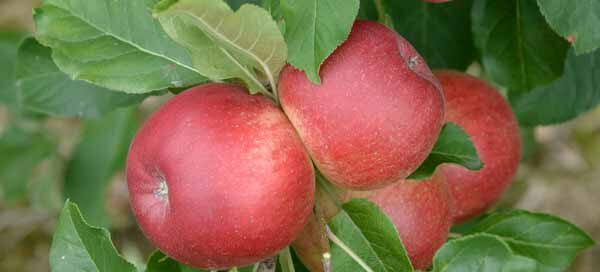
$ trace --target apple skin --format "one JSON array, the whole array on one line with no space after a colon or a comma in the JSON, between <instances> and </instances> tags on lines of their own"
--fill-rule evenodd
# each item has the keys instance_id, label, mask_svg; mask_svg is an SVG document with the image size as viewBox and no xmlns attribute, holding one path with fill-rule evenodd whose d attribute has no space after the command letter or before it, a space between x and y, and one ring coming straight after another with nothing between
<instances>
[{"instance_id":1,"label":"apple skin","mask_svg":"<svg viewBox=\"0 0 600 272\"><path fill-rule=\"evenodd\" d=\"M369 200L378 205L391 220L396 228L414 268L422 270L431 266L433 258L438 249L446 242L452 222L451 203L444 176L438 172L428 179L420 181L407 180L361 195Z\"/></svg>"},{"instance_id":2,"label":"apple skin","mask_svg":"<svg viewBox=\"0 0 600 272\"><path fill-rule=\"evenodd\" d=\"M521 148L519 129L516 119L509 105L499 92L484 81L463 73L451 71L436 71L435 73L443 86L446 99L446 115L447 121L455 123L464 129L473 142L480 158L484 164L483 168L478 171L472 171L456 165L442 165L441 170L446 177L453 204L453 216L455 222L460 223L472 218L482 213L500 198L503 193L511 184L517 170L520 158Z\"/></svg>"},{"instance_id":3,"label":"apple skin","mask_svg":"<svg viewBox=\"0 0 600 272\"><path fill-rule=\"evenodd\" d=\"M441 87L422 58L407 41L393 31L379 23L359 20L355 22L348 39L325 60L320 71L321 85L313 84L303 72L288 65L281 71L279 83L279 96L284 111L298 132L315 164L327 179L342 187L355 190L367 190L379 188L405 178L415 170L426 158L434 145L444 121L444 103Z\"/></svg>"},{"instance_id":4,"label":"apple skin","mask_svg":"<svg viewBox=\"0 0 600 272\"><path fill-rule=\"evenodd\" d=\"M128 155L126 172L132 210L142 230L155 246L169 256L192 267L215 270L251 264L273 255L292 242L305 225L312 211L314 194L314 171L308 155L295 131L281 110L265 97L249 95L246 89L236 85L222 84L206 84L183 92L163 105L144 125L133 140Z\"/></svg>"}]
</instances>

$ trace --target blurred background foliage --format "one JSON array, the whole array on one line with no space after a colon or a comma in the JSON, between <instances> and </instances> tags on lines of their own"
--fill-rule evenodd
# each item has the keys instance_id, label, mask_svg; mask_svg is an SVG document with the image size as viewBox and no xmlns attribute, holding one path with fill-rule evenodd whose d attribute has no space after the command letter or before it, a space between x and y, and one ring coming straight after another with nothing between
<instances>
[{"instance_id":1,"label":"blurred background foliage","mask_svg":"<svg viewBox=\"0 0 600 272\"><path fill-rule=\"evenodd\" d=\"M79 204L90 223L110 228L117 247L132 262L142 264L152 249L135 224L129 210L127 190L123 173L124 159L129 141L144 118L171 96L149 97L138 107L117 110L99 119L51 118L15 107L10 86L0 85L0 271L49 271L48 254L58 213L66 197L72 197ZM596 109L572 121L559 126L546 127L523 131L524 147L524 160L514 185L499 204L498 208L519 208L553 214L564 218L581 227L596 240L600 240L600 196L600 109ZM14 73L8 53L21 38L33 31L32 8L39 4L39 0L0 0L0 33L4 38L0 44L0 72L7 74ZM570 271L591 272L600 267L600 247L596 246L580 256ZM476 66L470 70L477 75L478 70Z\"/></svg>"}]
</instances>

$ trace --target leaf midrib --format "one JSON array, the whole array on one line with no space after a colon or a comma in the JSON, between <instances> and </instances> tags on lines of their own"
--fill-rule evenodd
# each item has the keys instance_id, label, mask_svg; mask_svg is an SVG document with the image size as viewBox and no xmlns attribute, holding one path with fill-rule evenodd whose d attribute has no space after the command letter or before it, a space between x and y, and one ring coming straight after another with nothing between
<instances>
[{"instance_id":1,"label":"leaf midrib","mask_svg":"<svg viewBox=\"0 0 600 272\"><path fill-rule=\"evenodd\" d=\"M203 16L197 16L191 12L186 10L180 10L180 12L189 16L195 20L202 24L214 35L220 40L228 44L238 50L248 55L258 63L269 80L275 93L276 93L276 86L272 72L268 65L269 64L264 63L262 59L249 50L239 46L239 45L232 41L226 36L219 32L215 29L205 20ZM220 50L238 66L239 66L242 71L263 90L267 91L266 89L258 79L248 71L247 67L246 67L234 59L224 47L216 43ZM273 55L276 48L274 47L271 55ZM212 39L210 35L206 35Z\"/></svg>"},{"instance_id":2,"label":"leaf midrib","mask_svg":"<svg viewBox=\"0 0 600 272\"><path fill-rule=\"evenodd\" d=\"M45 5L52 6L58 9L62 10L84 22L97 30L102 33L103 33L120 41L134 47L143 52L157 57L162 58L179 65L187 69L200 74L198 70L193 67L180 62L168 56L154 52L150 50L144 48L133 41L130 41L123 38L110 31L107 30L91 22L79 14L77 14L71 10L61 7L55 4L50 3L46 3Z\"/></svg>"},{"instance_id":3,"label":"leaf midrib","mask_svg":"<svg viewBox=\"0 0 600 272\"><path fill-rule=\"evenodd\" d=\"M363 241L367 244L368 248L376 258L375 258L380 265L387 271L387 267L375 250L372 246L369 239L367 239L363 232L361 230L358 226L353 218L345 211L344 212L346 217L353 223L353 227L360 235ZM364 261L363 259L363 262L368 263Z\"/></svg>"}]
</instances>

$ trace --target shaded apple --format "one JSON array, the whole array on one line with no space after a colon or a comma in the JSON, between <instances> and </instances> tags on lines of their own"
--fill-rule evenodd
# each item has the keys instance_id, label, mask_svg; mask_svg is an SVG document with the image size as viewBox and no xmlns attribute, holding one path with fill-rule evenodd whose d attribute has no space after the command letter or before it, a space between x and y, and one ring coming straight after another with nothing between
<instances>
[{"instance_id":1,"label":"shaded apple","mask_svg":"<svg viewBox=\"0 0 600 272\"><path fill-rule=\"evenodd\" d=\"M390 219L395 226L413 266L417 269L427 269L432 263L433 257L439 248L446 242L452 222L451 202L444 177L441 173L437 172L428 179L419 181L411 180L401 181L381 189L369 191L347 191L335 190L335 196L340 201L347 202L354 198L365 198L376 204ZM328 244L323 242L324 228L314 215L297 240L292 244L302 262L312 271L318 272L322 270L322 254L328 250ZM319 189L317 195L317 203L326 203L322 207L327 210L321 213L325 221L330 221L340 209L328 204L328 200L323 200L324 196L319 196Z\"/></svg>"},{"instance_id":2,"label":"shaded apple","mask_svg":"<svg viewBox=\"0 0 600 272\"><path fill-rule=\"evenodd\" d=\"M359 192L355 197L362 196L377 204L391 220L395 226L414 268L419 269L425 269L429 267L437 250L446 242L452 222L451 204L444 177L438 171L430 179L419 181L409 180L397 183L387 187L370 192Z\"/></svg>"},{"instance_id":3,"label":"shaded apple","mask_svg":"<svg viewBox=\"0 0 600 272\"><path fill-rule=\"evenodd\" d=\"M343 187L355 190L365 190L379 188L407 177L423 162L434 145L444 120L444 103L440 86L422 58L407 41L392 30L379 23L366 21L356 21L347 40L326 59L320 70L321 84L316 84L310 81L303 72L288 65L282 71L279 82L280 99L285 112L297 131L312 157L315 164L328 180Z\"/></svg>"},{"instance_id":4,"label":"shaded apple","mask_svg":"<svg viewBox=\"0 0 600 272\"><path fill-rule=\"evenodd\" d=\"M453 204L453 216L455 221L459 223L472 218L482 213L500 198L503 193L510 185L517 170L520 158L520 137L518 125L510 106L498 91L484 81L463 73L448 71L436 71L435 73L443 86L446 99L446 114L447 120L461 126L470 137L484 165L480 171L472 171L456 165L442 165L441 170L446 177Z\"/></svg>"},{"instance_id":5,"label":"shaded apple","mask_svg":"<svg viewBox=\"0 0 600 272\"><path fill-rule=\"evenodd\" d=\"M140 227L153 244L170 257L193 267L205 269L220 269L251 264L273 255L293 241L305 225L312 211L314 194L314 173L309 157L295 131L281 110L265 97L249 95L246 89L236 85L222 84L208 84L187 90L173 98L152 115L135 137L129 151L126 170L132 209Z\"/></svg>"}]
</instances>

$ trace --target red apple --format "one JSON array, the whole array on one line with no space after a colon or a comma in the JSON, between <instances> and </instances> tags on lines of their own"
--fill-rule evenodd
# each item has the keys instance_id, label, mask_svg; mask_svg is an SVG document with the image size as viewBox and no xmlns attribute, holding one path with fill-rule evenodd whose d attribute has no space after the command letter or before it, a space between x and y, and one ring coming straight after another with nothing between
<instances>
[{"instance_id":1,"label":"red apple","mask_svg":"<svg viewBox=\"0 0 600 272\"><path fill-rule=\"evenodd\" d=\"M444 120L444 105L441 87L422 58L406 40L382 24L366 21L356 21L347 40L326 59L320 69L321 85L313 83L302 72L288 65L281 72L279 84L280 98L284 111L298 132L319 170L332 182L346 188L361 190L378 188L407 177L424 161L436 141Z\"/></svg>"},{"instance_id":2,"label":"red apple","mask_svg":"<svg viewBox=\"0 0 600 272\"><path fill-rule=\"evenodd\" d=\"M432 263L432 259L439 248L446 242L452 222L451 204L443 175L437 173L429 179L421 181L406 180L384 188L367 193L363 192L363 196L378 205L394 224L398 232L409 257L415 269L427 269Z\"/></svg>"},{"instance_id":3,"label":"red apple","mask_svg":"<svg viewBox=\"0 0 600 272\"><path fill-rule=\"evenodd\" d=\"M444 165L440 168L446 177L453 202L454 210L453 215L455 222L462 222L480 214L500 198L502 194L510 185L517 170L520 158L520 137L518 124L509 105L499 92L482 80L462 73L447 71L436 71L436 75L443 86L446 99L446 116L448 121L453 122L462 127L471 138L484 165L480 171L471 171L457 165Z\"/></svg>"},{"instance_id":4,"label":"red apple","mask_svg":"<svg viewBox=\"0 0 600 272\"><path fill-rule=\"evenodd\" d=\"M127 161L127 177L132 209L141 228L146 235L160 250L177 260L193 267L205 269L220 269L251 264L274 254L292 242L305 225L312 210L314 190L314 172L309 158L299 138L284 114L271 101L261 96L250 96L243 87L226 84L207 84L186 91L172 99L156 112L139 131L131 145Z\"/></svg>"}]
</instances>

